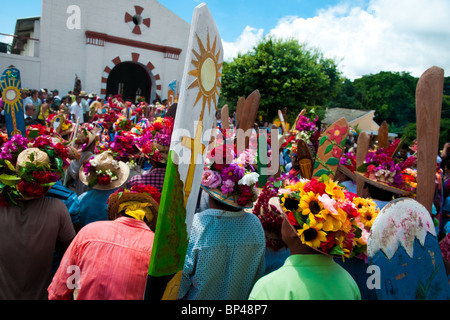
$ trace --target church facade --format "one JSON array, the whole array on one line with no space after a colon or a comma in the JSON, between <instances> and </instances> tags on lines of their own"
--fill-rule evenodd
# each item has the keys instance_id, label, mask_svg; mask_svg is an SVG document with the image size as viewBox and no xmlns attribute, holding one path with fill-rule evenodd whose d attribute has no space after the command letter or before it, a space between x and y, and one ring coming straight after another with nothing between
<instances>
[{"instance_id":1,"label":"church facade","mask_svg":"<svg viewBox=\"0 0 450 320\"><path fill-rule=\"evenodd\" d=\"M117 0L42 0L42 17L33 18L33 26L19 55L9 54L0 54L0 67L3 71L10 65L14 65L21 71L22 87L39 89L44 87L50 90L58 89L61 96L73 89L76 75L81 80L83 92L94 92L103 97L109 95L122 94L124 98L133 100L138 96L144 96L147 102L151 102L157 97L163 99L168 98L169 84L177 82L178 88L182 77L190 29L190 24L179 17L155 0L135 0L131 1Z\"/></svg>"}]
</instances>

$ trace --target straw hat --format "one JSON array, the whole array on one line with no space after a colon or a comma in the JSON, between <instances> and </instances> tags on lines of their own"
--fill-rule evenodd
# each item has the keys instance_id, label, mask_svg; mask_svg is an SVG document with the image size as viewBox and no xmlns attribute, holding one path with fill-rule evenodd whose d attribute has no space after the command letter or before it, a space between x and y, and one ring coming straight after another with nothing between
<instances>
[{"instance_id":1,"label":"straw hat","mask_svg":"<svg viewBox=\"0 0 450 320\"><path fill-rule=\"evenodd\" d=\"M20 153L18 156L16 166L16 171L20 171L20 168L25 167L27 163L31 163L35 165L43 164L47 164L50 165L50 159L47 153L40 150L41 149L35 148L28 148Z\"/></svg>"},{"instance_id":2,"label":"straw hat","mask_svg":"<svg viewBox=\"0 0 450 320\"><path fill-rule=\"evenodd\" d=\"M130 171L130 170L127 164L121 161L114 160L111 152L107 151L100 154L96 155L80 168L79 173L79 178L82 183L95 189L102 190L111 190L119 187L127 181ZM110 177L110 181L106 184L100 183L99 177L107 175L107 173ZM87 175L85 172L85 167L89 164L87 171Z\"/></svg>"},{"instance_id":3,"label":"straw hat","mask_svg":"<svg viewBox=\"0 0 450 320\"><path fill-rule=\"evenodd\" d=\"M76 149L81 152L87 149L95 140L97 136L98 128L96 127L92 127L84 125L80 127L78 131L76 136L74 145L75 149Z\"/></svg>"},{"instance_id":4,"label":"straw hat","mask_svg":"<svg viewBox=\"0 0 450 320\"><path fill-rule=\"evenodd\" d=\"M108 200L108 204L107 211L109 220L114 220L120 216L118 211L120 204L131 201L135 202L148 203L150 204L150 214L146 214L146 222L151 230L155 230L158 213L159 205L149 194L125 191L123 192L116 192L111 195Z\"/></svg>"}]
</instances>

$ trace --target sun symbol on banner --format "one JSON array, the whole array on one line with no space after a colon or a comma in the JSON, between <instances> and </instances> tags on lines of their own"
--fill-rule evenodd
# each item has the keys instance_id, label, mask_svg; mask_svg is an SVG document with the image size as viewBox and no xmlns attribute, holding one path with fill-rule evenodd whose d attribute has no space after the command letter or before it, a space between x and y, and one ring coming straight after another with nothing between
<instances>
[{"instance_id":1,"label":"sun symbol on banner","mask_svg":"<svg viewBox=\"0 0 450 320\"><path fill-rule=\"evenodd\" d=\"M196 78L187 89L200 88L194 105L203 97L202 106L202 115L203 115L206 103L211 111L211 104L214 103L214 108L217 109L217 99L219 95L219 88L221 88L221 75L222 77L221 69L224 62L219 62L220 50L216 53L216 47L217 37L215 37L212 48L210 44L209 33L207 36L207 42L206 49L197 33L196 36L200 52L192 51L196 58L192 63L196 68L188 73Z\"/></svg>"},{"instance_id":2,"label":"sun symbol on banner","mask_svg":"<svg viewBox=\"0 0 450 320\"><path fill-rule=\"evenodd\" d=\"M5 106L6 106L5 110L7 114L11 114L13 122L13 128L14 126L13 134L20 134L20 131L17 130L16 117L16 112L18 113L22 108L22 104L21 95L20 88L19 90L21 84L19 80L14 77L9 77L11 78L7 78L0 82L0 89L2 92L3 97Z\"/></svg>"}]
</instances>

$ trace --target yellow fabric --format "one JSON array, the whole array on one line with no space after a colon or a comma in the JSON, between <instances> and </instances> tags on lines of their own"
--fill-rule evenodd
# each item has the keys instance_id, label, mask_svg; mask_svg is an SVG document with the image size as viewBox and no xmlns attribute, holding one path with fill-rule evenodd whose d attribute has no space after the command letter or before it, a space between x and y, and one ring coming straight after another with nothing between
<instances>
[{"instance_id":1,"label":"yellow fabric","mask_svg":"<svg viewBox=\"0 0 450 320\"><path fill-rule=\"evenodd\" d=\"M149 203L144 203L136 201L127 201L129 202L120 203L118 212L123 212L121 211L125 210L125 214L130 216L138 220L144 221L144 217L147 217L148 222L151 222L153 219L153 214L151 210L150 209L151 204Z\"/></svg>"}]
</instances>

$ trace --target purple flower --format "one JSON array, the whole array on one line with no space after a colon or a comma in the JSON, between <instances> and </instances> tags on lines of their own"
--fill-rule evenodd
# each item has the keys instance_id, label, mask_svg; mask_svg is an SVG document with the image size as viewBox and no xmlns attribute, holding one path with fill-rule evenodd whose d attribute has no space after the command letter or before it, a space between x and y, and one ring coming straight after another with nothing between
<instances>
[{"instance_id":1,"label":"purple flower","mask_svg":"<svg viewBox=\"0 0 450 320\"><path fill-rule=\"evenodd\" d=\"M244 175L245 171L244 167L236 163L231 163L231 164L222 170L221 175L223 180L231 180L235 182L239 181Z\"/></svg>"},{"instance_id":2,"label":"purple flower","mask_svg":"<svg viewBox=\"0 0 450 320\"><path fill-rule=\"evenodd\" d=\"M234 191L235 182L233 180L229 179L228 180L224 180L222 185L220 189L223 194L228 194Z\"/></svg>"},{"instance_id":3,"label":"purple flower","mask_svg":"<svg viewBox=\"0 0 450 320\"><path fill-rule=\"evenodd\" d=\"M207 169L203 172L201 183L206 187L213 189L218 188L222 182L222 178L218 172Z\"/></svg>"}]
</instances>

